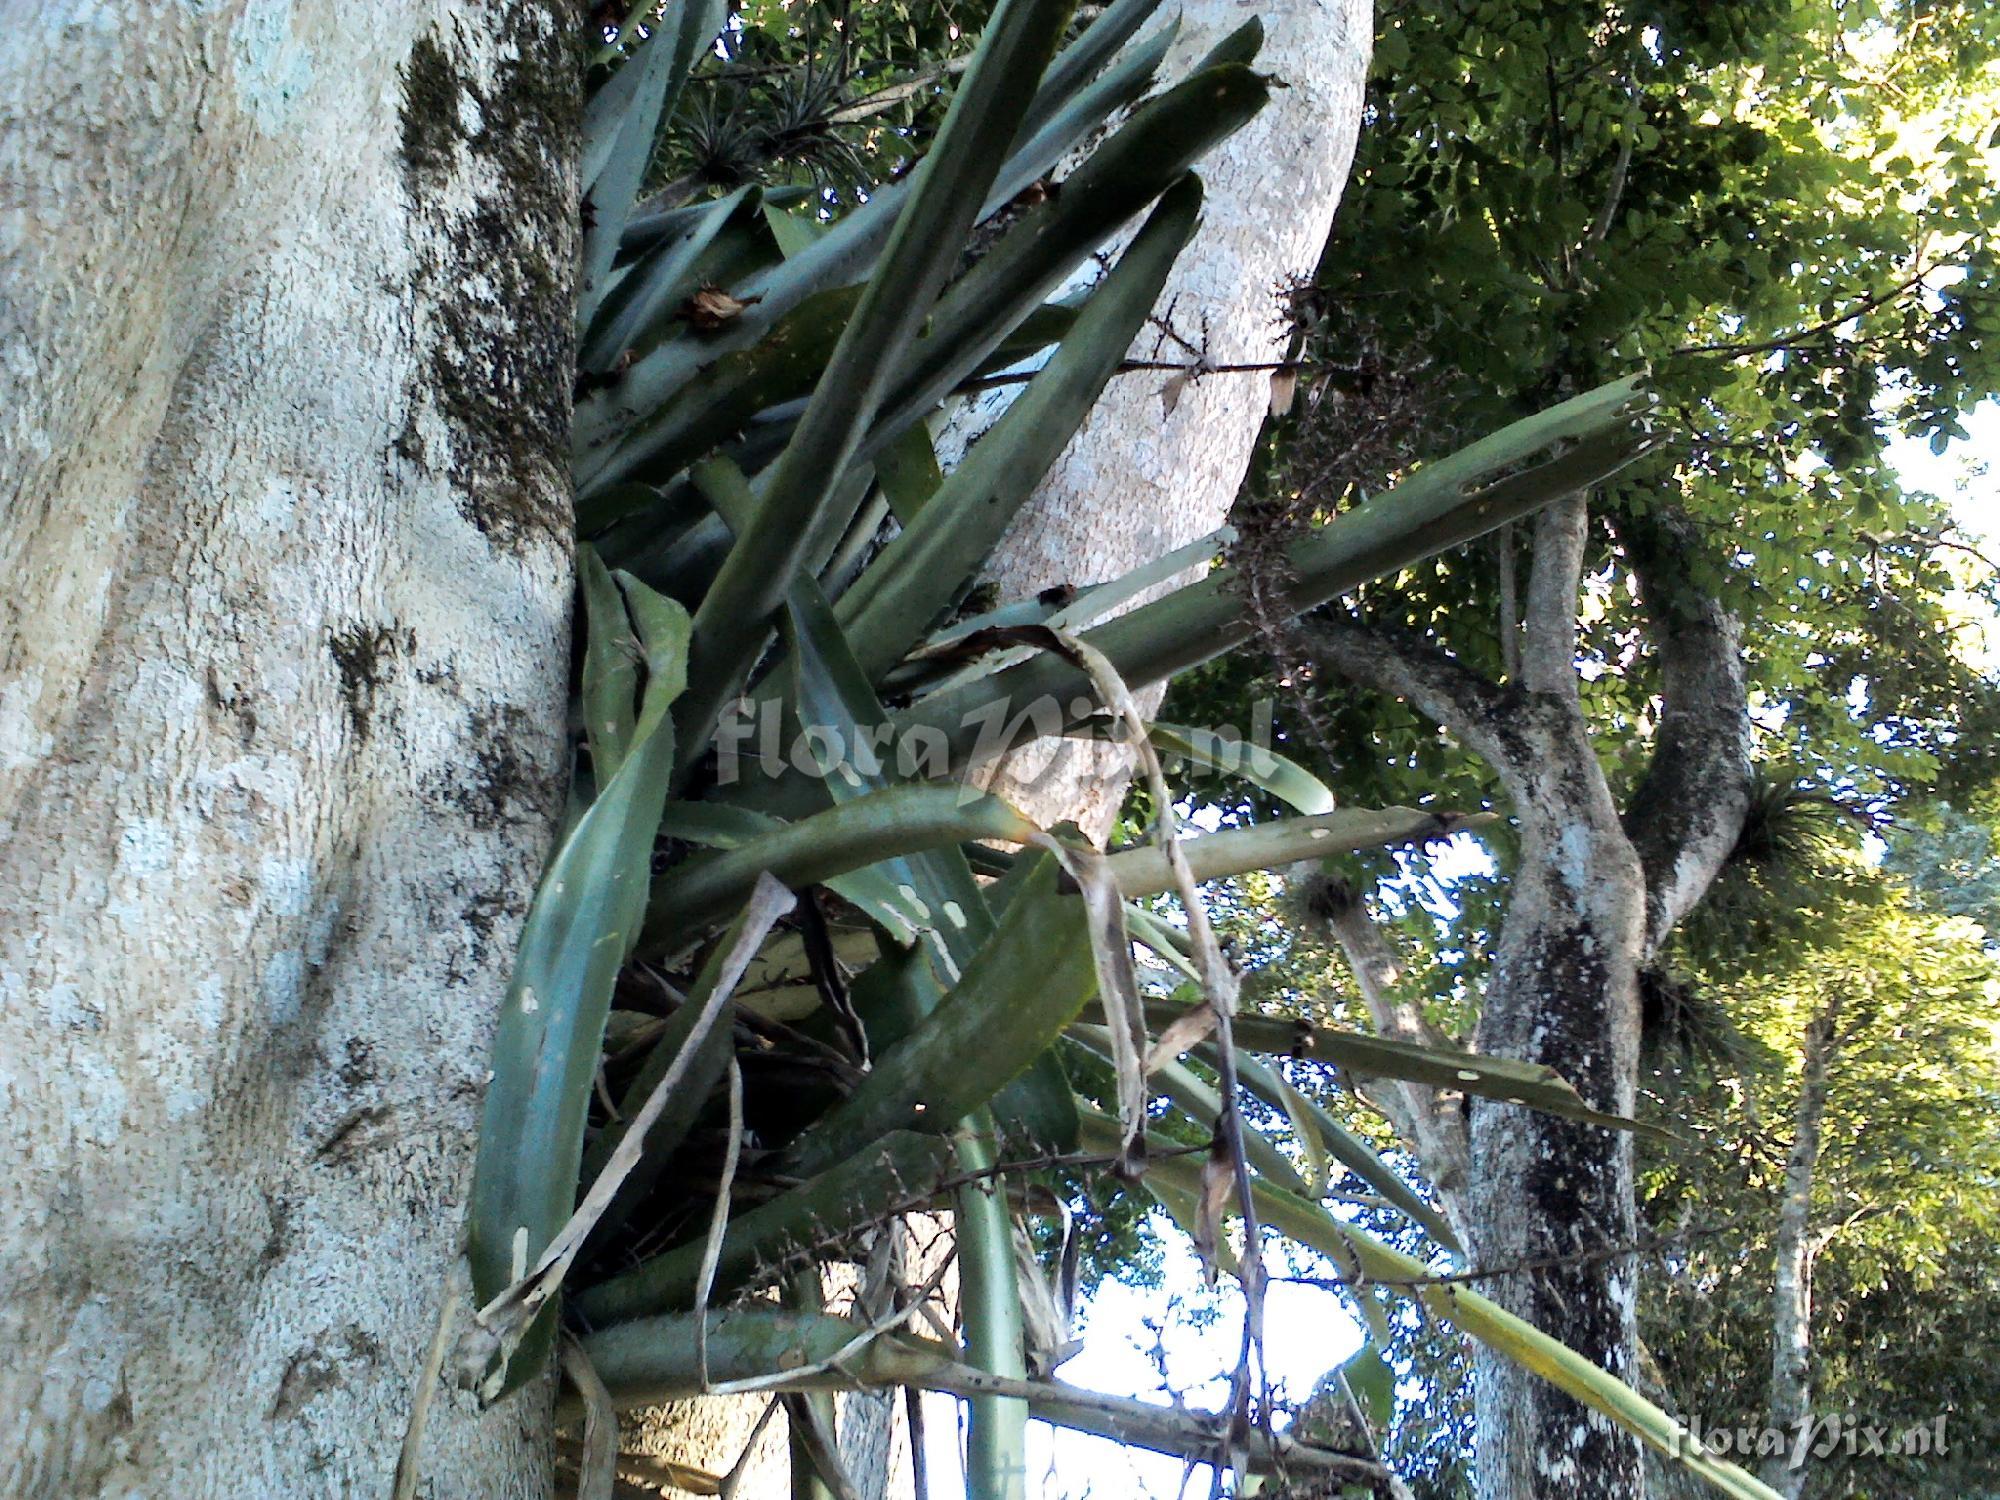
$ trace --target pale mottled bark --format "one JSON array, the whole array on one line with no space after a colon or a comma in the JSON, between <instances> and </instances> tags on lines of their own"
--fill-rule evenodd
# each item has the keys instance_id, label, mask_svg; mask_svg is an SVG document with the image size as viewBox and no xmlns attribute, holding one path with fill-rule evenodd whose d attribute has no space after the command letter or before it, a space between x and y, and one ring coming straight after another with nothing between
<instances>
[{"instance_id":1,"label":"pale mottled bark","mask_svg":"<svg viewBox=\"0 0 2000 1500\"><path fill-rule=\"evenodd\" d=\"M570 567L566 457L577 75L566 17L539 5L376 7L251 2L209 6L13 7L0 49L0 556L11 584L0 604L0 1202L0 1491L11 1496L385 1494L456 1238L495 1005L560 800ZM433 1410L424 1470L434 1496L536 1496L549 1486L545 1390L483 1415L449 1395Z\"/></svg>"},{"instance_id":2,"label":"pale mottled bark","mask_svg":"<svg viewBox=\"0 0 2000 1500\"><path fill-rule=\"evenodd\" d=\"M1822 1143L1829 1084L1828 1069L1838 1041L1837 1024L1840 1007L1838 997L1810 1021L1804 1040L1800 1094L1794 1113L1794 1139L1788 1155L1779 1209L1772 1302L1773 1334L1767 1405L1769 1425L1790 1434L1802 1431L1809 1417L1811 1394L1812 1322L1812 1261L1811 1212L1815 1176ZM1789 1452L1767 1458L1759 1477L1788 1500L1798 1500L1808 1475L1805 1464L1793 1464Z\"/></svg>"},{"instance_id":3,"label":"pale mottled bark","mask_svg":"<svg viewBox=\"0 0 2000 1500\"><path fill-rule=\"evenodd\" d=\"M1519 646L1519 684L1498 686L1430 644L1329 611L1307 633L1313 657L1325 670L1407 700L1489 764L1505 786L1521 845L1474 1044L1480 1050L1550 1065L1600 1109L1629 1114L1634 1103L1639 1026L1636 976L1718 873L1741 828L1750 788L1748 715L1738 625L1722 602L1692 586L1687 567L1700 542L1687 519L1669 507L1611 523L1642 588L1661 668L1662 701L1648 774L1621 814L1599 763L1578 691L1575 594L1590 535L1585 500L1570 496L1537 515ZM1535 1266L1492 1283L1497 1300L1630 1384L1639 1380L1633 1257L1615 1251L1636 1239L1631 1138L1484 1100L1471 1107L1470 1244L1481 1266ZM1647 1491L1638 1444L1520 1368L1482 1351L1477 1358L1478 1477L1481 1500L1627 1500Z\"/></svg>"},{"instance_id":4,"label":"pale mottled bark","mask_svg":"<svg viewBox=\"0 0 2000 1500\"><path fill-rule=\"evenodd\" d=\"M1644 883L1580 719L1568 705L1532 696L1523 707L1523 755L1512 800L1520 814L1521 852L1474 1042L1478 1050L1540 1063L1558 1071L1596 1108L1629 1115L1634 1104L1639 1034L1637 975L1643 944ZM1505 1104L1475 1100L1471 1111L1473 1252L1482 1267L1555 1262L1495 1280L1489 1287L1496 1300L1629 1384L1636 1378L1635 1265L1630 1257L1603 1253L1636 1239L1631 1137ZM1638 1442L1510 1361L1482 1349L1475 1360L1479 1489L1482 1500L1623 1500L1643 1494Z\"/></svg>"},{"instance_id":5,"label":"pale mottled bark","mask_svg":"<svg viewBox=\"0 0 2000 1500\"><path fill-rule=\"evenodd\" d=\"M1474 1041L1476 1049L1550 1065L1597 1108L1628 1114L1633 1105L1638 1041L1637 973L1644 942L1642 872L1596 759L1575 693L1557 672L1568 624L1544 617L1524 643L1524 675L1548 682L1548 691L1495 687L1432 647L1335 618L1314 623L1306 638L1316 661L1331 671L1399 696L1450 729L1501 776L1520 827L1521 851ZM1480 1267L1535 1266L1489 1284L1497 1301L1629 1383L1636 1374L1635 1282L1630 1259L1601 1252L1633 1241L1635 1228L1630 1138L1513 1106L1472 1102L1466 1243ZM1523 1369L1481 1348L1475 1357L1478 1475L1481 1500L1624 1500L1644 1494L1638 1443ZM1556 579L1576 554L1577 516L1558 514L1537 529L1558 559L1528 591L1551 601L1561 598Z\"/></svg>"},{"instance_id":6,"label":"pale mottled bark","mask_svg":"<svg viewBox=\"0 0 2000 1500\"><path fill-rule=\"evenodd\" d=\"M1161 76L1172 81L1224 37L1255 15L1263 20L1267 39L1255 67L1283 81L1263 113L1198 163L1205 191L1202 225L1167 282L1155 311L1216 364L1267 362L1285 357L1285 290L1316 268L1352 162L1372 41L1372 12L1367 0L1186 0L1180 34ZM1086 584L1117 576L1198 538L1223 523L1240 487L1270 398L1270 377L1262 373L1215 374L1186 384L1169 410L1163 395L1169 375L1137 371L1116 378L1004 539L988 570L1003 599L1030 598L1049 586ZM1045 823L1070 818L1101 839L1114 819L1130 773L1127 758L1111 747L1071 742L1032 748L1019 756L996 786ZM990 426L1013 393L1003 390L976 404L958 423L961 437ZM1176 360L1195 357L1150 328L1134 343L1134 358Z\"/></svg>"}]
</instances>

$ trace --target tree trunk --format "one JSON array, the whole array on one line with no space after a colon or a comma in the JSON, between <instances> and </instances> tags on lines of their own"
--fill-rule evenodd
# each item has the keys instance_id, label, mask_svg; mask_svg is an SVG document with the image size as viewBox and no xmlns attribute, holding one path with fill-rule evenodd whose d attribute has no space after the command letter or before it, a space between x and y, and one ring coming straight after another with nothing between
<instances>
[{"instance_id":1,"label":"tree trunk","mask_svg":"<svg viewBox=\"0 0 2000 1500\"><path fill-rule=\"evenodd\" d=\"M7 1016L0 1235L0 1493L24 1497L386 1494L457 1239L494 1013L562 797L571 553L567 456L579 81L572 16L549 5L369 7L251 1L202 7L16 7L0 49L2 410L8 413L0 553L12 586L0 604L0 995ZM548 1392L539 1389L486 1414L448 1393L433 1408L423 1469L433 1496L539 1496L549 1490Z\"/></svg>"},{"instance_id":2,"label":"tree trunk","mask_svg":"<svg viewBox=\"0 0 2000 1500\"><path fill-rule=\"evenodd\" d=\"M1811 1281L1813 1248L1809 1234L1814 1179L1821 1147L1828 1090L1828 1067L1837 1042L1836 1026L1840 1006L1837 996L1809 1025L1804 1040L1801 1091L1795 1113L1795 1137L1787 1160L1776 1241L1773 1311L1772 1359L1767 1400L1769 1424L1790 1435L1803 1431L1808 1420L1811 1395ZM1798 1500L1806 1478L1806 1468L1789 1451L1766 1457L1759 1478L1789 1500Z\"/></svg>"},{"instance_id":3,"label":"tree trunk","mask_svg":"<svg viewBox=\"0 0 2000 1500\"><path fill-rule=\"evenodd\" d=\"M1315 622L1305 634L1317 662L1330 672L1406 700L1453 733L1499 775L1520 828L1520 856L1481 1009L1476 1050L1550 1066L1598 1110L1630 1115L1635 1098L1639 1026L1637 972L1709 885L1740 830L1749 787L1747 711L1736 625L1717 602L1686 585L1685 567L1695 553L1672 514L1619 524L1653 618L1666 698L1647 776L1621 817L1595 750L1578 688L1576 597L1590 532L1583 496L1558 501L1537 516L1519 652L1521 683L1504 687L1485 680L1432 643L1335 615ZM1628 1384L1637 1383L1632 1142L1628 1136L1501 1103L1473 1100L1470 1137L1469 1247L1480 1270L1506 1272L1490 1284L1495 1300ZM1481 1347L1476 1356L1477 1485L1481 1500L1634 1500L1646 1491L1639 1443L1534 1375ZM1454 1172L1455 1162L1424 1161L1432 1174Z\"/></svg>"},{"instance_id":4,"label":"tree trunk","mask_svg":"<svg viewBox=\"0 0 2000 1500\"><path fill-rule=\"evenodd\" d=\"M1422 1046L1449 1046L1450 1040L1424 1018L1421 1008L1395 992L1403 974L1401 961L1358 890L1345 880L1325 873L1317 862L1302 862L1286 873L1306 913L1325 927L1343 952L1377 1035ZM1470 1179L1469 1138L1461 1099L1422 1084L1372 1080L1356 1087L1383 1112L1418 1161L1436 1196L1439 1210L1463 1245L1472 1245L1473 1221L1468 1196Z\"/></svg>"},{"instance_id":5,"label":"tree trunk","mask_svg":"<svg viewBox=\"0 0 2000 1500\"><path fill-rule=\"evenodd\" d=\"M1530 795L1513 799L1521 817L1521 859L1510 888L1505 924L1484 998L1475 1048L1550 1066L1597 1109L1629 1115L1633 1106L1639 1033L1637 971L1643 946L1645 883L1580 722L1567 708L1532 700L1524 717ZM1474 1099L1471 1114L1473 1251L1480 1268L1524 1267L1487 1284L1496 1301L1628 1384L1636 1380L1635 1266L1613 1247L1630 1246L1636 1235L1631 1136L1496 1102ZM1517 1364L1480 1346L1475 1357L1479 1500L1637 1500L1645 1491L1637 1440Z\"/></svg>"},{"instance_id":6,"label":"tree trunk","mask_svg":"<svg viewBox=\"0 0 2000 1500\"><path fill-rule=\"evenodd\" d=\"M1644 945L1645 882L1574 705L1559 695L1520 695L1483 724L1489 759L1505 766L1521 829L1521 856L1483 1000L1476 1050L1545 1064L1569 1080L1598 1110L1632 1112L1639 1031L1637 972ZM1635 1272L1625 1247L1636 1234L1630 1137L1514 1106L1473 1099L1468 1133L1456 1100L1408 1085L1372 1092L1430 1178L1441 1208L1480 1270L1522 1267L1483 1286L1499 1303L1628 1383L1636 1382ZM1516 1363L1481 1346L1474 1353L1478 1493L1482 1500L1621 1500L1646 1494L1638 1442ZM1343 949L1378 1034L1425 1044L1445 1042L1392 993L1399 967L1388 943L1357 895L1314 873L1300 872L1300 894ZM1421 687L1400 683L1422 702Z\"/></svg>"},{"instance_id":7,"label":"tree trunk","mask_svg":"<svg viewBox=\"0 0 2000 1500\"><path fill-rule=\"evenodd\" d=\"M1197 165L1205 191L1202 224L1166 282L1155 312L1185 343L1151 327L1134 343L1134 359L1242 365L1282 360L1288 347L1287 291L1316 270L1352 162L1373 40L1369 0L1185 0L1179 36L1160 76L1172 81L1246 20L1261 16L1267 38L1255 66L1282 82L1261 114ZM1270 372L1218 373L1184 382L1166 372L1142 371L1117 376L1004 538L988 569L1002 599L1027 599L1052 586L1098 583L1148 563L1222 525L1237 496L1271 398ZM1130 758L1114 747L1069 741L1032 747L1012 759L995 787L1045 824L1071 818L1100 840L1115 820L1130 773ZM978 402L954 425L963 438L991 426L1014 393L1003 389Z\"/></svg>"}]
</instances>

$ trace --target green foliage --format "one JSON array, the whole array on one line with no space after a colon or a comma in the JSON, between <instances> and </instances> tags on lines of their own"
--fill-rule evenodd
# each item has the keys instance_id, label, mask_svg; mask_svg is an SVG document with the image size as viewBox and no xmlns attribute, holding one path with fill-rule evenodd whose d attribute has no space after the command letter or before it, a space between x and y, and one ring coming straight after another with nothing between
<instances>
[{"instance_id":1,"label":"green foliage","mask_svg":"<svg viewBox=\"0 0 2000 1500\"><path fill-rule=\"evenodd\" d=\"M710 1300L778 1292L782 1329L859 1342L881 1369L906 1356L936 1379L938 1352L820 1313L811 1262L830 1257L881 1266L864 1298L892 1308L884 1217L948 1204L956 1222L965 1362L984 1374L969 1390L968 1492L984 1498L1025 1494L1025 1414L1070 1400L1028 1376L1040 1289L1022 1278L1009 1187L1064 1185L1104 1157L1078 1059L1131 967L1123 906L1176 883L1157 849L1100 857L955 784L982 711L1005 718L1041 694L1070 731L1106 721L1128 692L1244 641L1253 629L1227 575L1192 585L1076 638L1047 627L955 643L969 666L892 713L887 686L963 602L1000 530L980 512L1024 495L1090 410L1190 231L1199 194L1187 166L1263 104L1252 22L1106 138L1104 117L1145 87L1165 51L1156 40L1114 58L1154 4L1119 0L1057 56L1069 9L1049 0L1001 0L955 81L934 141L913 170L793 220L787 196L753 184L707 204L640 204L638 161L716 13L691 4L627 26L596 81L591 212L576 443L586 625L577 692L579 814L538 892L496 1050L473 1204L473 1262L482 1307L461 1357L512 1354L510 1308L535 1322L505 1378L519 1384L545 1355L552 1302L565 1277L621 1396L703 1382L705 1345L646 1348L649 1324L714 1331L726 1370L741 1317L705 1318ZM1285 609L1304 610L1614 474L1652 448L1641 382L1624 378L1545 405L1410 474L1392 491L1296 541ZM1315 1201L1337 1160L1385 1213L1437 1230L1436 1215L1350 1132L1274 1073L1243 1072L1263 1134L1241 1147L1260 1210L1313 1250L1392 1279L1418 1264ZM1618 1128L1545 1068L1245 1017L1245 1046L1501 1097ZM1189 1032L1190 1006L1132 999L1121 1015L1172 1027L1197 1060L1146 1072L1121 1048L1111 1089L1128 1111L1113 1133L1140 1138L1154 1092L1178 1109L1188 1145L1233 1130L1232 1056ZM1194 842L1186 862L1206 877L1438 829L1432 814L1346 808ZM1659 1444L1667 1419L1617 1383L1473 1294L1419 1286L1417 1299ZM926 424L982 368L1054 345L1021 407L952 476L939 478ZM765 709L812 755L782 774L726 775L722 730L734 714ZM1212 1232L1223 1212L1194 1155L1172 1154L1147 1182ZM1089 298L1052 309L1041 302L1138 210L1151 218ZM942 730L945 763L917 768L865 749L926 728ZM1041 846L997 879L977 882L966 849L978 838ZM722 73L733 72L781 12L752 6L730 24ZM890 59L903 44L888 6L840 41ZM1020 191L1093 139L1059 191L1019 204ZM1265 783L1321 808L1326 792L1297 772ZM1729 1493L1762 1493L1739 1473L1690 1460ZM596 1172L582 1207L568 1215L583 1160ZM809 1378L783 1361L750 1372L778 1382ZM722 1067L705 1039L709 1023L728 1028ZM1197 941L1192 968L1216 976L1222 965ZM1288 1128L1305 1164L1296 1170L1278 1142ZM701 63L691 97L722 86ZM839 170L873 169L857 149Z\"/></svg>"},{"instance_id":2,"label":"green foliage","mask_svg":"<svg viewBox=\"0 0 2000 1500\"><path fill-rule=\"evenodd\" d=\"M472 1191L470 1254L476 1298L485 1305L526 1273L569 1217L582 1152L587 1103L617 973L637 940L654 840L675 751L669 709L684 680L688 619L682 608L628 577L615 586L587 550L581 561L595 634L643 657L646 673L643 704L636 718L613 712L591 725L591 742L600 752L601 789L563 837L526 921L494 1048L494 1072L485 1100L480 1137L493 1145L481 1151ZM511 1386L547 1356L554 1323L545 1315L531 1331L522 1362L508 1371Z\"/></svg>"},{"instance_id":3,"label":"green foliage","mask_svg":"<svg viewBox=\"0 0 2000 1500\"><path fill-rule=\"evenodd\" d=\"M1293 528L1352 505L1490 420L1647 364L1678 440L1596 491L1580 625L1585 705L1613 791L1627 795L1646 767L1661 683L1632 568L1605 522L1673 504L1700 538L1687 581L1743 618L1765 790L1731 866L1691 925L1673 970L1645 976L1651 1087L1702 1128L1762 1088L1766 1131L1783 1131L1784 1060L1798 1045L1756 1019L1772 994L1819 971L1857 925L1885 982L1906 969L1897 943L1921 943L1960 978L1978 975L1966 935L1934 914L1993 918L1990 823L1931 800L1990 808L2000 688L1961 654L1963 600L1995 604L1995 575L1958 545L1941 501L1901 490L1885 459L1892 439L1957 435L1961 415L2000 384L1995 264L2000 30L1991 7L1751 4L1384 6L1357 167L1315 285L1297 298L1305 370L1293 414L1271 422L1238 515L1252 565ZM1278 744L1349 802L1505 805L1491 769L1403 702L1314 679L1283 630L1176 681L1165 712L1194 723L1227 716L1252 695L1276 698ZM1907 1257L1872 1263L1869 1295L1831 1293L1829 1330L1850 1370L1831 1402L1916 1415L1932 1388L1984 1404L1972 1361L1939 1356L1929 1333L1979 1323L1990 1250L1980 1230L1957 1271L1922 1280ZM1761 1410L1770 1278L1767 1143L1756 1180L1731 1189L1757 1227L1695 1253L1732 1291L1717 1302L1663 1256L1645 1335L1680 1349L1677 1394L1748 1417ZM1927 1191L1984 1194L1992 1182L1980 1128L1949 1153L1946 1121L1990 1106L1992 1055L1913 997L1892 1047L1849 1101L1857 1130L1871 1093L1884 1101L1883 1163L1905 1171L1857 1180L1855 1204L1884 1208L1912 1192L1899 1118L1930 1120ZM1382 892L1406 966L1398 989L1452 1036L1470 1035L1518 853L1505 825L1482 835L1499 869L1439 886L1414 862L1363 854L1349 870ZM1524 577L1527 547L1519 537L1444 554L1354 595L1371 622L1437 645L1489 680L1506 680L1502 568ZM1253 886L1232 915L1258 1004L1361 1020L1344 966ZM1456 1339L1404 1329L1396 1349L1427 1388L1398 1418L1392 1444L1428 1495L1466 1493L1464 1386ZM1929 916L1892 897L1822 892L1825 843L1851 844L1858 829L1835 800L1870 814ZM1730 1166L1725 1151L1652 1156L1661 1183ZM1275 816L1277 800L1247 787L1220 795L1231 821ZM1981 1485L1956 1471L1925 1476L1923 1494L1975 1493ZM1912 997L1962 994L1938 971L1909 973ZM1946 1088L1925 1058L1937 1046L1958 1057L1960 1085ZM1931 1290L1895 1327L1888 1287ZM1686 955L1736 955L1728 983ZM1727 1364L1729 1402L1704 1384L1708 1361ZM1836 1244L1827 1274L1843 1286L1850 1261ZM1969 1421L1966 1453L1989 1446Z\"/></svg>"},{"instance_id":4,"label":"green foliage","mask_svg":"<svg viewBox=\"0 0 2000 1500\"><path fill-rule=\"evenodd\" d=\"M1941 914L1960 917L1979 925L1989 944L2000 943L2000 847L1992 818L1968 814L1943 801L1906 815L1887 836L1883 868L1907 880L1920 904Z\"/></svg>"},{"instance_id":5,"label":"green foliage","mask_svg":"<svg viewBox=\"0 0 2000 1500\"><path fill-rule=\"evenodd\" d=\"M987 0L876 0L860 5L824 0L787 4L777 0L752 0L738 8L722 38L722 53L697 72L672 129L662 138L654 167L655 183L682 198L710 188L809 181L831 204L847 203L913 165L940 122L950 97L949 62L964 62L994 6Z\"/></svg>"},{"instance_id":6,"label":"green foliage","mask_svg":"<svg viewBox=\"0 0 2000 1500\"><path fill-rule=\"evenodd\" d=\"M1642 1280L1642 1325L1669 1387L1685 1408L1728 1422L1759 1420L1768 1374L1776 1203L1797 1110L1802 1039L1811 1017L1839 1002L1822 1152L1812 1189L1813 1410L1895 1430L1946 1418L1949 1452L1919 1460L1836 1454L1813 1469L1806 1494L1817 1496L1955 1496L1989 1492L2000 1479L1993 1457L2000 1391L1981 1331L2000 1311L2000 1055L2000 972L1970 922L1924 910L1898 881L1862 867L1832 868L1769 934L1772 944L1680 953L1689 979L1729 1016L1744 1043L1730 1056L1661 1072L1652 1080L1661 1113L1695 1123L1703 1150L1641 1155L1646 1213L1657 1235L1672 1243Z\"/></svg>"},{"instance_id":7,"label":"green foliage","mask_svg":"<svg viewBox=\"0 0 2000 1500\"><path fill-rule=\"evenodd\" d=\"M1741 612L1767 751L1865 798L1894 799L1933 784L1945 762L1985 757L2000 693L1960 658L1950 591L1964 580L1941 503L1900 490L1884 459L1891 438L1956 434L1959 414L2000 386L1994 273L1996 32L1985 5L1926 6L1920 17L1873 5L1816 0L1804 5L1412 5L1383 13L1367 131L1315 288L1301 298L1308 382L1294 415L1271 425L1245 520L1281 528L1338 506L1499 416L1649 364L1680 441L1598 492L1600 514L1642 513L1668 499L1691 516L1705 544L1691 581ZM1285 737L1339 769L1343 794L1369 801L1409 800L1413 786L1458 806L1492 787L1481 768L1403 705L1358 692L1301 704L1302 679L1282 639L1267 642L1266 663L1220 663L1169 711L1198 723L1206 707L1288 679ZM1583 641L1590 706L1614 777L1636 773L1658 684L1626 562L1601 526L1592 539ZM1361 598L1377 622L1430 636L1487 676L1503 675L1496 545L1442 557Z\"/></svg>"}]
</instances>

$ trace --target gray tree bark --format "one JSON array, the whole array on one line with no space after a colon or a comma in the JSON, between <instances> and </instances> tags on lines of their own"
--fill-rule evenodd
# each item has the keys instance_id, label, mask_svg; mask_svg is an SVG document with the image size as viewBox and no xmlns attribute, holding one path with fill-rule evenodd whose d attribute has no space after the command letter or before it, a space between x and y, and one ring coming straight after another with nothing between
<instances>
[{"instance_id":1,"label":"gray tree bark","mask_svg":"<svg viewBox=\"0 0 2000 1500\"><path fill-rule=\"evenodd\" d=\"M1800 1094L1794 1113L1794 1139L1788 1154L1779 1212L1772 1304L1773 1319L1772 1356L1767 1398L1768 1420L1773 1427L1788 1433L1800 1432L1808 1420L1811 1397L1813 1245L1811 1227L1813 1187L1821 1149L1829 1085L1829 1066L1838 1045L1838 996L1811 1020L1804 1037ZM1766 1457L1759 1477L1766 1485L1792 1500L1802 1494L1808 1470L1788 1452Z\"/></svg>"},{"instance_id":2,"label":"gray tree bark","mask_svg":"<svg viewBox=\"0 0 2000 1500\"><path fill-rule=\"evenodd\" d=\"M1381 1036L1425 1046L1449 1045L1451 1040L1425 1019L1420 1009L1396 992L1404 967L1386 934L1369 910L1360 891L1344 879L1326 874L1316 862L1305 862L1287 872L1287 882L1307 915L1325 928L1345 956L1375 1031ZM1422 1165L1442 1213L1462 1244L1471 1245L1470 1144L1466 1120L1458 1099L1423 1085L1382 1080L1362 1085L1366 1097L1379 1108Z\"/></svg>"},{"instance_id":3,"label":"gray tree bark","mask_svg":"<svg viewBox=\"0 0 2000 1500\"><path fill-rule=\"evenodd\" d=\"M1477 1050L1545 1064L1570 1081L1594 1108L1629 1115L1635 1099L1639 1031L1638 972L1712 881L1739 833L1751 789L1747 707L1737 625L1720 604L1689 587L1684 563L1693 545L1686 522L1671 512L1617 520L1617 537L1641 582L1665 690L1648 773L1621 814L1598 759L1577 684L1576 599L1590 520L1583 497L1571 497L1536 517L1517 683L1489 683L1437 646L1333 612L1313 623L1304 637L1322 669L1407 700L1490 765L1505 788L1521 844L1474 1043ZM1632 1245L1637 1227L1630 1136L1478 1099L1470 1107L1468 1245L1479 1267L1520 1268L1490 1283L1496 1301L1631 1385L1639 1381ZM1637 1441L1513 1363L1482 1349L1475 1356L1478 1491L1482 1500L1637 1500L1645 1494L1644 1462ZM1456 1172L1454 1158L1425 1160L1425 1136L1408 1139L1434 1176Z\"/></svg>"},{"instance_id":4,"label":"gray tree bark","mask_svg":"<svg viewBox=\"0 0 2000 1500\"><path fill-rule=\"evenodd\" d=\"M209 6L15 6L0 47L1 555L11 586L0 602L0 1133L0 1491L11 1496L386 1494L456 1241L495 1008L561 798L571 556L567 449L578 78L572 16L551 5L366 7L245 0ZM433 1411L423 1468L434 1496L541 1496L550 1486L546 1390L485 1413L448 1394Z\"/></svg>"}]
</instances>

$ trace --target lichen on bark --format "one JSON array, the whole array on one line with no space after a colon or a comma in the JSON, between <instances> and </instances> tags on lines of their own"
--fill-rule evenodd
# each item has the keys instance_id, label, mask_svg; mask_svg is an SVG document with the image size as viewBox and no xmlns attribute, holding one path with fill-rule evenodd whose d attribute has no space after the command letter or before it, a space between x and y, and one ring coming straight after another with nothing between
<instances>
[{"instance_id":1,"label":"lichen on bark","mask_svg":"<svg viewBox=\"0 0 2000 1500\"><path fill-rule=\"evenodd\" d=\"M580 41L564 18L516 6L497 19L496 62L485 77L455 62L434 32L418 38L403 73L402 157L415 211L427 220L438 243L418 263L431 284L436 320L425 378L411 395L432 405L447 435L448 469L465 515L499 547L516 548L535 535L570 536L569 506L549 499L565 493L575 346L573 290L579 200L571 164L579 151L583 61ZM470 204L426 191L446 171L458 171L473 184ZM406 448L423 462L431 450L420 417ZM474 275L444 276L445 267L477 267ZM525 239L534 252L498 254Z\"/></svg>"}]
</instances>

